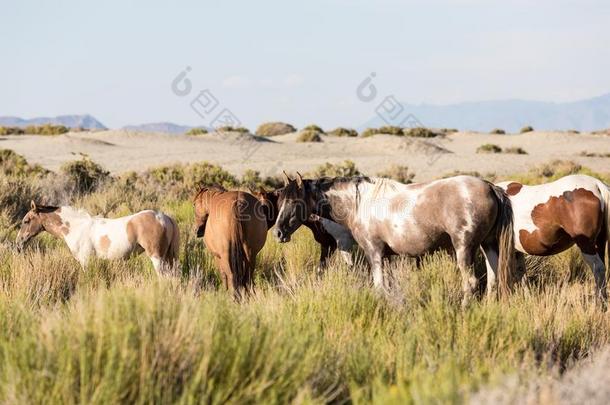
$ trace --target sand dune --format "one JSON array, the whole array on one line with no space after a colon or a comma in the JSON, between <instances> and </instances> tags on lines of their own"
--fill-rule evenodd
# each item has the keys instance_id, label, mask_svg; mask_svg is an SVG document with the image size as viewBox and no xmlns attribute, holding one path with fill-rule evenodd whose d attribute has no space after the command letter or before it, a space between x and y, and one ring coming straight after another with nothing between
<instances>
[{"instance_id":1,"label":"sand dune","mask_svg":"<svg viewBox=\"0 0 610 405\"><path fill-rule=\"evenodd\" d=\"M308 171L325 162L340 162L346 159L353 160L360 170L368 174L375 174L392 164L408 165L416 174L416 180L427 180L458 170L463 171L494 172L500 175L524 171L533 165L553 159L569 159L601 172L610 172L610 158L582 157L580 152L610 153L610 135L572 134L565 132L533 132L515 135L494 135L464 132L452 134L442 138L426 139L380 135L367 138L347 138L324 136L322 143L296 143L297 132L268 139L237 133L215 133L194 137L190 136L135 132L123 130L111 130L90 133L70 133L58 136L5 136L0 139L0 148L12 149L32 162L53 170L58 168L63 162L75 159L75 155L85 153L114 173L132 170L138 171L155 166L179 162L209 161L221 165L233 173L240 174L247 169L259 170L262 175L275 175L284 170ZM528 151L528 155L502 154L476 154L476 148L485 143L492 143L503 147L520 147Z\"/></svg>"}]
</instances>

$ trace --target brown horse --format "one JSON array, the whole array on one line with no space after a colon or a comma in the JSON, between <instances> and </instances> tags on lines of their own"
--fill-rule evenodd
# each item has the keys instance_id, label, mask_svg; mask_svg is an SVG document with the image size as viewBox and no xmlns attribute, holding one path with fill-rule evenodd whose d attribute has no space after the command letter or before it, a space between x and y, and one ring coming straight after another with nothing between
<instances>
[{"instance_id":1,"label":"brown horse","mask_svg":"<svg viewBox=\"0 0 610 405\"><path fill-rule=\"evenodd\" d=\"M194 199L195 213L195 219L197 230L197 237L203 237L206 246L215 257L216 265L220 272L223 283L227 289L234 292L237 297L241 296L242 290L249 291L253 288L253 279L257 253L263 248L266 240L267 228L263 206L259 200L251 194L243 191L229 191L219 186L203 187Z\"/></svg>"},{"instance_id":2,"label":"brown horse","mask_svg":"<svg viewBox=\"0 0 610 405\"><path fill-rule=\"evenodd\" d=\"M507 192L512 202L514 213L515 246L518 251L532 255L545 256L557 254L576 244L595 277L597 295L603 302L607 302L605 255L606 246L610 239L610 189L606 184L592 177L584 175L571 175L546 184L529 186L509 181L497 184Z\"/></svg>"},{"instance_id":3,"label":"brown horse","mask_svg":"<svg viewBox=\"0 0 610 405\"><path fill-rule=\"evenodd\" d=\"M318 268L319 272L326 268L329 260L337 249L339 250L344 261L347 265L351 267L353 263L351 253L351 248L355 242L349 230L345 227L332 221L320 217L312 214L303 225L310 229L316 242L320 243L320 254ZM261 188L258 191L250 190L263 204L268 227L269 229L274 226L277 219L278 211L278 197L282 189L277 189L273 191L269 192Z\"/></svg>"},{"instance_id":4,"label":"brown horse","mask_svg":"<svg viewBox=\"0 0 610 405\"><path fill-rule=\"evenodd\" d=\"M478 286L478 280L474 274L473 264L476 251L481 246L486 258L488 267L488 295L494 291L497 274L502 292L506 292L515 270L512 213L510 201L502 189L480 179L468 176L459 176L427 183L405 185L388 179L362 177L309 180L303 180L299 174L295 180L288 179L289 183L279 194L279 212L274 236L281 242L287 242L292 234L312 213L334 221L348 228L356 241L364 251L371 265L374 283L377 288L385 288L382 264L384 256L398 254L416 257L442 248L454 250L462 274L464 298L463 305L467 304Z\"/></svg>"}]
</instances>

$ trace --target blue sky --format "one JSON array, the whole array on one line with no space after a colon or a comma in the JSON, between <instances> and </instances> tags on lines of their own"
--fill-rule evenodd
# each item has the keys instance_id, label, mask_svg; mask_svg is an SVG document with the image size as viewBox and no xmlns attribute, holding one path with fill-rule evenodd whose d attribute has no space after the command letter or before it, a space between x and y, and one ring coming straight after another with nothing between
<instances>
[{"instance_id":1,"label":"blue sky","mask_svg":"<svg viewBox=\"0 0 610 405\"><path fill-rule=\"evenodd\" d=\"M442 104L465 101L513 98L554 101L570 101L610 92L610 1L481 1L477 0L365 1L173 1L2 1L0 32L0 115L33 116L90 113L112 128L133 123L168 121L191 125L206 124L188 105L197 90L209 89L223 107L227 107L249 128L268 120L284 120L300 126L307 124L358 126L373 115L372 106L357 99L356 88L371 72L377 73L373 83L382 95L393 95L405 102ZM188 76L194 92L182 98L172 93L170 83L187 66L192 67Z\"/></svg>"}]
</instances>

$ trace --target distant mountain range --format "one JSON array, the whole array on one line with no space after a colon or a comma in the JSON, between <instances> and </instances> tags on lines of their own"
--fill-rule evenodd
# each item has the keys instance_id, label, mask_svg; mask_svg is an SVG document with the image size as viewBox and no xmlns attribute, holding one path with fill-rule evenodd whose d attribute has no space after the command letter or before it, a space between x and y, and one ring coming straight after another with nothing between
<instances>
[{"instance_id":1,"label":"distant mountain range","mask_svg":"<svg viewBox=\"0 0 610 405\"><path fill-rule=\"evenodd\" d=\"M410 114L424 126L436 128L456 128L462 130L489 131L495 128L500 128L510 132L516 132L528 124L539 130L566 130L573 129L581 131L591 131L610 127L610 93L598 97L572 102L559 103L517 100L468 102L445 105L414 104L400 103L403 108L401 117ZM389 125L378 114L362 125L360 129ZM397 125L402 119L390 120L390 125Z\"/></svg>"},{"instance_id":2,"label":"distant mountain range","mask_svg":"<svg viewBox=\"0 0 610 405\"><path fill-rule=\"evenodd\" d=\"M30 125L40 125L48 123L58 125L63 125L67 127L74 128L96 129L101 130L107 129L103 124L92 116L87 114L83 115L65 115L53 117L39 117L28 119L24 119L19 117L7 116L0 116L0 126L11 126L24 127Z\"/></svg>"},{"instance_id":3,"label":"distant mountain range","mask_svg":"<svg viewBox=\"0 0 610 405\"><path fill-rule=\"evenodd\" d=\"M193 127L189 126L180 125L169 122L160 122L156 123L148 123L137 125L129 125L122 127L122 129L134 131L149 132L158 132L174 134L182 134L186 132Z\"/></svg>"}]
</instances>

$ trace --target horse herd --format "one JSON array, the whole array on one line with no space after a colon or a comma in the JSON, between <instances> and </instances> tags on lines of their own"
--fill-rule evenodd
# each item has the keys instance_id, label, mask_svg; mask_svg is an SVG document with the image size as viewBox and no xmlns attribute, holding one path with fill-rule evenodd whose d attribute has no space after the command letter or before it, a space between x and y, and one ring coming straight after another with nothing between
<instances>
[{"instance_id":1,"label":"horse herd","mask_svg":"<svg viewBox=\"0 0 610 405\"><path fill-rule=\"evenodd\" d=\"M208 250L213 254L224 285L238 296L252 288L257 253L264 247L268 230L272 228L278 242L289 242L292 234L302 225L308 227L321 247L319 267L324 268L331 255L338 249L347 264L352 265L351 247L356 244L362 249L370 265L374 287L384 291L388 286L384 271L384 261L393 254L419 258L442 248L454 254L462 276L463 305L467 305L479 287L473 264L478 249L484 254L487 270L487 294L505 293L524 269L524 254L543 256L558 254L576 244L595 277L597 297L605 303L607 299L606 284L605 251L610 239L610 187L597 179L584 175L571 175L547 184L529 186L510 181L496 184L471 176L457 176L425 183L403 184L389 179L364 177L303 179L299 173L293 179L284 173L284 186L273 191L229 191L219 186L203 187L194 198L196 235L203 238ZM42 206L32 202L30 211L24 217L16 241L19 248L43 230L65 240L71 252L84 268L90 256L114 259L145 251L159 273L178 265L179 231L175 220L161 212L148 210L117 219L93 217L84 211L69 207Z\"/></svg>"}]
</instances>

